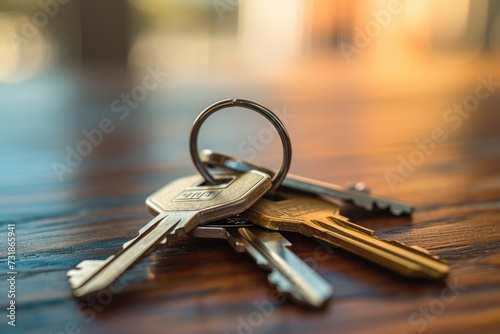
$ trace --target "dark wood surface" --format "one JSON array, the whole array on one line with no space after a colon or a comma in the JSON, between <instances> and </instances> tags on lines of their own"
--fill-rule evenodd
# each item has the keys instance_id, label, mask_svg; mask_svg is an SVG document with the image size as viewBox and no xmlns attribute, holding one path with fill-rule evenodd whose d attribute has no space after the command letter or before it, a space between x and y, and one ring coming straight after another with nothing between
<instances>
[{"instance_id":1,"label":"dark wood surface","mask_svg":"<svg viewBox=\"0 0 500 334\"><path fill-rule=\"evenodd\" d=\"M1 333L360 333L500 333L500 113L500 87L455 129L443 117L447 109L474 93L479 77L491 75L500 82L500 74L489 67L479 67L437 82L424 80L413 87L393 82L361 82L345 84L312 68L307 76L257 82L194 80L185 85L174 75L122 122L108 108L116 95L99 101L81 93L83 89L65 76L54 73L28 85L2 87L3 108L0 187L2 277L6 277L7 224L16 224L16 328L6 325L7 289L6 278L0 282L2 318ZM293 173L339 184L364 180L373 192L414 203L416 210L412 216L395 217L379 212L373 213L347 206L342 211L353 221L376 231L377 236L423 247L449 262L452 271L445 284L406 280L337 248L323 248L317 241L293 234L284 234L293 244L293 251L318 271L334 287L334 297L323 310L312 310L288 301L277 300L267 281L267 272L258 268L246 254L237 254L222 240L198 240L170 248L161 247L124 275L112 294L102 294L99 301L73 299L65 273L84 259L106 258L116 252L122 243L133 237L151 217L144 204L146 196L174 178L195 173L188 156L187 141L191 122L205 106L227 97L249 97L288 114L286 123L293 141ZM244 112L216 115L205 125L199 145L249 158L237 147L251 135L257 135L267 123ZM111 117L117 128L59 183L50 164L64 159L66 145L74 146L83 138L80 131L95 127L103 117ZM407 160L418 147L415 141L430 137L435 128L442 128L446 136L413 172L391 186L386 180L386 172L397 173L401 157ZM257 155L255 160L276 167L281 156L277 136ZM265 305L265 313L257 305Z\"/></svg>"}]
</instances>

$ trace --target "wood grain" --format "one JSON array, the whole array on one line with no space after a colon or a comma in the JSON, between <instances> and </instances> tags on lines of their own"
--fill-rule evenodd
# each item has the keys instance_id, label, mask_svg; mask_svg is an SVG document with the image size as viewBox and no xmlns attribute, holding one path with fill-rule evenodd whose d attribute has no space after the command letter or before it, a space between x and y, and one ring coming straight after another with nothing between
<instances>
[{"instance_id":1,"label":"wood grain","mask_svg":"<svg viewBox=\"0 0 500 334\"><path fill-rule=\"evenodd\" d=\"M287 124L294 146L293 173L339 184L363 179L374 192L414 203L416 210L413 216L393 217L382 212L368 212L346 205L342 212L354 222L375 230L378 236L426 248L448 261L452 270L447 282L440 284L406 280L337 248L324 248L316 241L289 233L284 235L293 243L293 251L319 272L334 287L334 299L322 310L313 310L276 298L263 270L259 269L247 255L236 253L222 240L197 240L171 248L160 248L123 276L110 292L104 292L95 300L73 299L65 273L84 259L104 258L113 254L151 218L144 205L145 197L175 177L195 173L186 150L190 124L200 110L220 97L226 98L238 89L222 83L197 88L182 86L158 93L132 117L118 126L63 182L58 182L50 165L52 161L64 159L64 145L75 145L81 137L80 132L108 114L96 112L78 116L66 122L57 122L69 109L88 110L88 105L62 105L57 102L31 101L40 105L38 113L51 109L54 114L38 115L38 125L26 124L32 130L10 136L2 135L2 167L0 199L2 249L0 249L2 268L6 265L6 224L15 224L17 235L17 327L9 327L2 315L1 332L40 333L390 333L500 333L500 166L499 93L492 96L455 131L442 118L443 112L455 101L460 101L475 88L476 81L472 75L455 94L439 93L415 97L371 99L353 98L346 101L341 94L331 94L328 84L322 81L306 89L296 83L273 83L274 89L267 93L250 84L237 88L270 107L285 108L294 116ZM238 123L236 116L225 123L210 122L207 147L234 153L248 135L258 135L263 123ZM436 127L444 128L449 138L436 147L415 170L392 190L385 177L385 172L397 173L401 155L406 159L418 148L414 140L425 140ZM258 152L257 160L271 166L279 163L279 143L277 139ZM7 115L20 123L25 116L16 111L29 103L11 103ZM0 283L2 313L6 308L6 280ZM98 102L90 102L90 109L107 108Z\"/></svg>"}]
</instances>

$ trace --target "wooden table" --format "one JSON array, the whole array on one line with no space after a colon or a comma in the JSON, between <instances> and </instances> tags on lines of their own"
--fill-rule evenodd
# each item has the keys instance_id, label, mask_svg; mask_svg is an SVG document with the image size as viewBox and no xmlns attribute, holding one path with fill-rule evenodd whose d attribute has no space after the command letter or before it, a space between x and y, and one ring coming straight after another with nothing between
<instances>
[{"instance_id":1,"label":"wooden table","mask_svg":"<svg viewBox=\"0 0 500 334\"><path fill-rule=\"evenodd\" d=\"M2 318L1 333L421 333L500 333L500 175L499 86L480 91L488 94L466 118L448 111L456 103L473 103L479 76L488 77L487 67L463 75L458 83L449 77L449 86L434 85L431 89L391 86L370 83L361 88L339 85L339 79L326 79L323 74L264 82L210 82L213 78L179 83L175 76L138 106L122 122L110 107L117 94L99 100L80 93L80 86L56 73L20 87L2 87L4 121L1 137L1 162L0 187L2 277L12 276L6 271L15 271L15 327L7 326L8 284L5 278L0 282ZM322 247L317 241L290 233L284 235L293 243L292 250L320 273L334 288L334 297L324 309L314 310L275 297L275 290L267 283L267 272L258 268L248 255L235 253L229 245L219 240L197 240L172 248L160 248L127 273L116 284L93 299L75 300L65 274L83 259L105 258L115 253L122 243L135 236L139 228L152 218L143 203L147 195L177 177L194 173L187 150L188 132L195 117L208 104L227 97L252 98L279 111L292 137L294 152L292 173L340 184L363 179L375 193L414 203L416 210L413 215L396 217L345 206L342 212L353 221L374 230L381 237L423 247L449 262L452 271L444 284L406 280L342 250ZM255 160L276 167L280 160L279 139L267 137L266 123L253 114L227 112L215 117L205 125L199 146L247 157L256 152ZM82 161L58 181L52 165L54 161L64 163L68 144L73 150L84 137L81 131L95 129L103 118L109 118L113 127ZM15 268L7 269L7 227L15 226L16 241ZM248 136L259 138L258 146L250 144Z\"/></svg>"}]
</instances>

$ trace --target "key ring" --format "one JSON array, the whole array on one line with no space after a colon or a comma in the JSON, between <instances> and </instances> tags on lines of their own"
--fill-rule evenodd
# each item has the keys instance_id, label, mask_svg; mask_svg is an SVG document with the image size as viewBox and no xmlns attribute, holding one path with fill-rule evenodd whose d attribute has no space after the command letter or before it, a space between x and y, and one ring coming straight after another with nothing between
<instances>
[{"instance_id":1,"label":"key ring","mask_svg":"<svg viewBox=\"0 0 500 334\"><path fill-rule=\"evenodd\" d=\"M199 131L204 121L212 114L219 110L231 107L240 107L252 110L260 114L272 123L281 138L283 150L283 161L277 173L271 178L272 184L271 191L276 189L282 183L288 172L291 163L292 153L290 138L286 129L283 124L273 112L259 103L250 100L242 99L226 99L215 103L206 108L194 121L190 135L190 153L194 166L207 182L214 184L218 183L209 172L206 165L200 160L198 146L198 137Z\"/></svg>"}]
</instances>

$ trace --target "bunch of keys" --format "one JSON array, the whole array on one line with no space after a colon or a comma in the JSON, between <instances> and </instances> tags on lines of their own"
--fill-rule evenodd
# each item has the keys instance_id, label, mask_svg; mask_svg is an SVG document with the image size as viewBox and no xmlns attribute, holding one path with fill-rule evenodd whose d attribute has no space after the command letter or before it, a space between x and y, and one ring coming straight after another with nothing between
<instances>
[{"instance_id":1,"label":"bunch of keys","mask_svg":"<svg viewBox=\"0 0 500 334\"><path fill-rule=\"evenodd\" d=\"M226 239L237 252L245 252L253 258L259 266L271 271L267 279L281 291L300 303L314 307L321 307L331 298L333 290L327 282L289 249L291 245L278 231L294 232L326 241L406 277L435 280L443 280L449 272L447 263L420 247L406 246L398 242L381 240L375 236L373 231L353 223L340 214L340 206L321 198L317 194L352 202L356 205L369 210L375 205L383 209L387 208L395 215L412 212L412 207L405 203L373 195L365 192L287 175L291 160L291 143L283 123L267 108L253 101L241 99L228 99L213 104L203 111L194 122L190 139L190 152L194 164L201 175L186 177L176 180L160 189L147 198L146 205L155 218L140 230L138 236L124 244L118 253L104 260L84 260L67 273L75 296L80 297L95 293L109 285L127 270L153 251L160 244L167 246L182 242L186 238ZM235 106L249 109L260 113L274 125L282 141L284 158L277 173L247 162L205 150L200 154L198 149L197 138L200 127L209 116L219 110ZM219 168L225 172L212 175L208 168Z\"/></svg>"}]
</instances>

